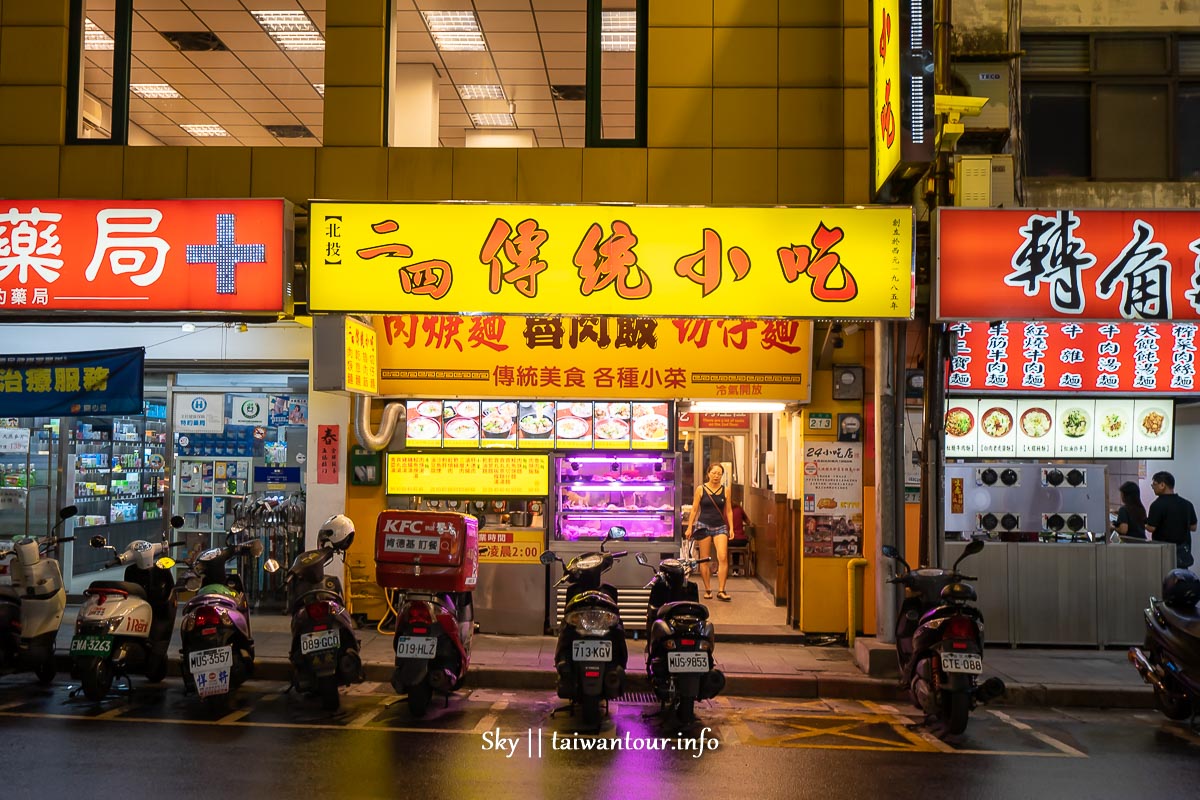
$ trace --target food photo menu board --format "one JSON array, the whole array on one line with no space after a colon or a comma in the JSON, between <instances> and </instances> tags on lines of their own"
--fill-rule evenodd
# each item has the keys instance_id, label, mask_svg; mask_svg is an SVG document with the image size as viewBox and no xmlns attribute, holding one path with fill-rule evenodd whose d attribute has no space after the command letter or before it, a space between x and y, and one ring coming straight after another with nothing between
<instances>
[{"instance_id":1,"label":"food photo menu board","mask_svg":"<svg viewBox=\"0 0 1200 800\"><path fill-rule=\"evenodd\" d=\"M408 400L406 446L413 448L461 448L553 450L560 449L667 450L670 445L670 408L668 402L626 402L490 400Z\"/></svg>"},{"instance_id":2,"label":"food photo menu board","mask_svg":"<svg viewBox=\"0 0 1200 800\"><path fill-rule=\"evenodd\" d=\"M956 398L949 401L944 424L946 457L967 458L1019 457L1025 458L1173 458L1174 410L1173 400L1166 398L1122 398L1090 399L1064 398L978 399Z\"/></svg>"}]
</instances>

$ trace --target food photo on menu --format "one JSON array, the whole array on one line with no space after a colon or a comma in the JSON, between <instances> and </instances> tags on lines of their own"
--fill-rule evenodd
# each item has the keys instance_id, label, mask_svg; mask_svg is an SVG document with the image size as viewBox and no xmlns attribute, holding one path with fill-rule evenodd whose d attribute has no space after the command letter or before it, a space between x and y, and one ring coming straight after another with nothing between
<instances>
[{"instance_id":1,"label":"food photo on menu","mask_svg":"<svg viewBox=\"0 0 1200 800\"><path fill-rule=\"evenodd\" d=\"M630 440L630 426L631 408L629 402L596 402L594 407L593 430L597 447L627 444Z\"/></svg>"},{"instance_id":2,"label":"food photo on menu","mask_svg":"<svg viewBox=\"0 0 1200 800\"><path fill-rule=\"evenodd\" d=\"M443 405L441 401L429 400L407 402L407 424L406 439L409 443L418 442L440 442L442 437L442 427Z\"/></svg>"},{"instance_id":3,"label":"food photo on menu","mask_svg":"<svg viewBox=\"0 0 1200 800\"><path fill-rule=\"evenodd\" d=\"M443 404L443 414L444 446L449 447L477 447L480 439L480 425L479 421L480 405L478 401L445 400Z\"/></svg>"},{"instance_id":4,"label":"food photo on menu","mask_svg":"<svg viewBox=\"0 0 1200 800\"><path fill-rule=\"evenodd\" d=\"M1052 431L1052 418L1050 413L1047 409L1040 407L1035 407L1024 410L1020 415L1019 422L1021 432L1028 438L1039 439L1044 437Z\"/></svg>"},{"instance_id":5,"label":"food photo on menu","mask_svg":"<svg viewBox=\"0 0 1200 800\"><path fill-rule=\"evenodd\" d=\"M479 407L479 422L483 446L488 447L512 447L516 445L518 405L516 402L502 401L482 402Z\"/></svg>"},{"instance_id":6,"label":"food photo on menu","mask_svg":"<svg viewBox=\"0 0 1200 800\"><path fill-rule=\"evenodd\" d=\"M565 448L590 448L592 441L592 402L571 402L563 401L557 403L555 432L558 446Z\"/></svg>"},{"instance_id":7,"label":"food photo on menu","mask_svg":"<svg viewBox=\"0 0 1200 800\"><path fill-rule=\"evenodd\" d=\"M551 401L520 402L518 414L518 435L521 442L526 443L530 446L549 447L553 445L555 428L555 403Z\"/></svg>"},{"instance_id":8,"label":"food photo on menu","mask_svg":"<svg viewBox=\"0 0 1200 800\"><path fill-rule=\"evenodd\" d=\"M967 435L972 429L975 423L974 418L970 411L960 406L956 406L949 409L946 414L945 421L945 430L948 435L956 437L962 437Z\"/></svg>"},{"instance_id":9,"label":"food photo on menu","mask_svg":"<svg viewBox=\"0 0 1200 800\"><path fill-rule=\"evenodd\" d=\"M669 433L669 422L667 416L667 403L631 403L631 412L633 441L661 443L665 446Z\"/></svg>"}]
</instances>

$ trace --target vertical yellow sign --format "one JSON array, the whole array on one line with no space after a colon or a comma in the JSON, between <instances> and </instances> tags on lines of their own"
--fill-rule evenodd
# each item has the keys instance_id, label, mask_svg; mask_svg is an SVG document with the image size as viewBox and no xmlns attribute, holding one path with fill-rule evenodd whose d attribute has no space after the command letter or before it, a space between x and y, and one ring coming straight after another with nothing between
<instances>
[{"instance_id":1,"label":"vertical yellow sign","mask_svg":"<svg viewBox=\"0 0 1200 800\"><path fill-rule=\"evenodd\" d=\"M872 0L872 102L873 152L874 170L873 181L874 191L878 192L899 164L901 153L901 120L900 37L899 0Z\"/></svg>"},{"instance_id":2,"label":"vertical yellow sign","mask_svg":"<svg viewBox=\"0 0 1200 800\"><path fill-rule=\"evenodd\" d=\"M347 391L368 394L378 394L378 380L379 376L376 332L372 326L351 318L345 318L345 387Z\"/></svg>"}]
</instances>

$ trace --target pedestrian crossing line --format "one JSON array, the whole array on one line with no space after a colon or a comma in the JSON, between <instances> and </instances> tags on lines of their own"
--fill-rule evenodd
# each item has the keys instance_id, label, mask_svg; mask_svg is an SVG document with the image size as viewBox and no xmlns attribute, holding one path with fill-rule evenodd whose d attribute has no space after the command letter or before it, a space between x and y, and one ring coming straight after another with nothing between
<instances>
[{"instance_id":1,"label":"pedestrian crossing line","mask_svg":"<svg viewBox=\"0 0 1200 800\"><path fill-rule=\"evenodd\" d=\"M1042 742L1052 747L1067 756L1077 758L1088 758L1086 754L1043 732L1035 730L1027 724L1015 719L1003 712L993 709L989 709L989 713L1012 727L1025 732Z\"/></svg>"}]
</instances>

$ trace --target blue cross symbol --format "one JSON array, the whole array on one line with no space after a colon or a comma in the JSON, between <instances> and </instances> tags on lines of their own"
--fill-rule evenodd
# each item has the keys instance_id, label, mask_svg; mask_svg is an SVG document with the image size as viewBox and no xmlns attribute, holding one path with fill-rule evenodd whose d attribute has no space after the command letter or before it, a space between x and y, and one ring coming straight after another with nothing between
<instances>
[{"instance_id":1,"label":"blue cross symbol","mask_svg":"<svg viewBox=\"0 0 1200 800\"><path fill-rule=\"evenodd\" d=\"M186 246L186 264L216 264L217 294L236 294L236 265L247 263L265 263L265 244L235 244L235 214L216 214L217 243L213 245L194 245L190 244Z\"/></svg>"}]
</instances>

